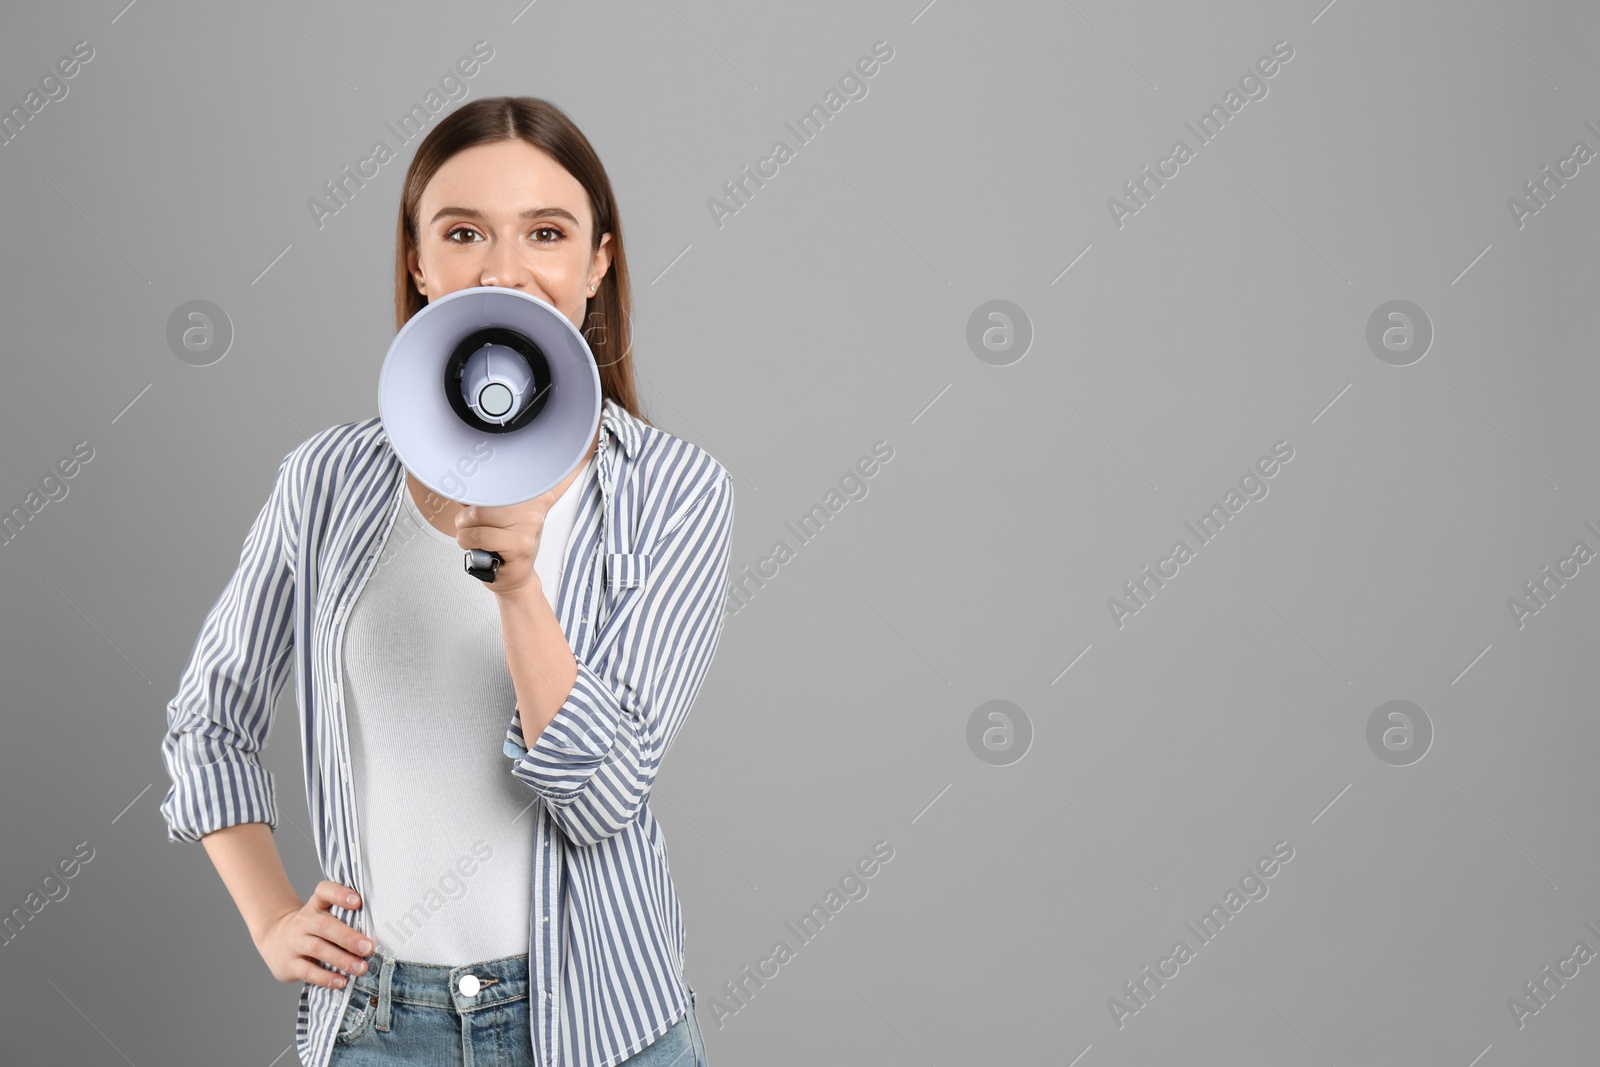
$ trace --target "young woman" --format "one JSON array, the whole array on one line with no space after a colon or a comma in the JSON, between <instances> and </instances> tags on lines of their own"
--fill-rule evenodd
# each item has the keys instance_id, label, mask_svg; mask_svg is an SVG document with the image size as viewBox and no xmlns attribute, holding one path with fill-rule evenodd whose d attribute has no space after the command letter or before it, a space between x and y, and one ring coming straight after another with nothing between
<instances>
[{"instance_id":1,"label":"young woman","mask_svg":"<svg viewBox=\"0 0 1600 1067\"><path fill-rule=\"evenodd\" d=\"M243 546L238 568L205 620L168 712L161 752L173 783L161 805L171 841L203 841L274 977L301 985L296 1046L306 1067L507 1062L580 1067L705 1067L705 1052L684 967L684 927L649 789L704 679L719 640L734 511L730 474L702 449L652 426L637 413L630 347L630 292L620 222L608 177L587 139L560 110L540 99L500 97L468 103L443 119L419 145L401 190L396 257L396 328L436 297L479 284L511 287L543 298L583 330L599 365L604 410L592 453L561 485L536 499L507 507L469 507L436 497L399 464L377 417L326 428L289 452ZM292 889L272 837L278 821L273 779L259 758L293 660L312 836L325 878L305 901ZM464 572L463 549L493 550L505 561L489 585Z\"/></svg>"}]
</instances>

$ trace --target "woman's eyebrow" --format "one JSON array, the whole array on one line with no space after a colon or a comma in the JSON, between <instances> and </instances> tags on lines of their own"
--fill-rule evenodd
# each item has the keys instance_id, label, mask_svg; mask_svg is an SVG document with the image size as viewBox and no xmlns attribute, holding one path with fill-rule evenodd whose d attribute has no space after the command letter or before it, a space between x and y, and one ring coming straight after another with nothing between
<instances>
[{"instance_id":1,"label":"woman's eyebrow","mask_svg":"<svg viewBox=\"0 0 1600 1067\"><path fill-rule=\"evenodd\" d=\"M578 226L579 222L571 212L559 207L529 208L520 213L519 218L525 221L552 217L564 219L574 226ZM482 222L487 221L484 215L474 208L448 206L440 209L430 221L430 225L446 217L463 217Z\"/></svg>"}]
</instances>

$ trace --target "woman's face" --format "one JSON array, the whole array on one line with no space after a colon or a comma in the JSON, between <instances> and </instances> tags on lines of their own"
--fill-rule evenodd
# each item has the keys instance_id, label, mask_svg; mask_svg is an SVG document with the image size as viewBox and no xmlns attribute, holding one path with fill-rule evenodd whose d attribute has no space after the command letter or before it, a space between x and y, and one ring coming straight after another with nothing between
<instances>
[{"instance_id":1,"label":"woman's face","mask_svg":"<svg viewBox=\"0 0 1600 1067\"><path fill-rule=\"evenodd\" d=\"M520 139L473 146L456 154L442 165L423 190L417 217L418 247L407 259L417 288L430 302L456 290L484 285L514 288L543 299L564 313L577 329L583 329L586 304L610 265L610 233L603 235L598 250L593 253L593 225L587 197L580 183L547 153Z\"/></svg>"}]
</instances>

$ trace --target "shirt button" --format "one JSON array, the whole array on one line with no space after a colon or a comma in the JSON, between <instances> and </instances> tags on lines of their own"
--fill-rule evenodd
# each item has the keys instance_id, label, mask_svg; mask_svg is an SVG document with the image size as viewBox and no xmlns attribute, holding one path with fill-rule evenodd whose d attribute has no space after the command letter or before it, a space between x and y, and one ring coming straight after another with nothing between
<instances>
[{"instance_id":1,"label":"shirt button","mask_svg":"<svg viewBox=\"0 0 1600 1067\"><path fill-rule=\"evenodd\" d=\"M458 990L463 996L470 997L475 997L480 989L480 981L476 976L468 974L461 977L458 983Z\"/></svg>"}]
</instances>

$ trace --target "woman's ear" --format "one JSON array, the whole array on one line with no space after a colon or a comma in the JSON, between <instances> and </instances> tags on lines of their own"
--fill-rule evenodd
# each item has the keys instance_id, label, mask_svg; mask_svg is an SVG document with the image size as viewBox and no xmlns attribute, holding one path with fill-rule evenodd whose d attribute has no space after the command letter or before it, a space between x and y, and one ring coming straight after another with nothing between
<instances>
[{"instance_id":1,"label":"woman's ear","mask_svg":"<svg viewBox=\"0 0 1600 1067\"><path fill-rule=\"evenodd\" d=\"M420 267L418 251L414 248L407 253L407 268L413 278L413 283L420 294L426 295L426 283Z\"/></svg>"},{"instance_id":2,"label":"woman's ear","mask_svg":"<svg viewBox=\"0 0 1600 1067\"><path fill-rule=\"evenodd\" d=\"M602 235L600 244L595 253L594 258L595 281L597 286L602 281L610 266L612 255L610 245L612 236L609 232Z\"/></svg>"}]
</instances>

